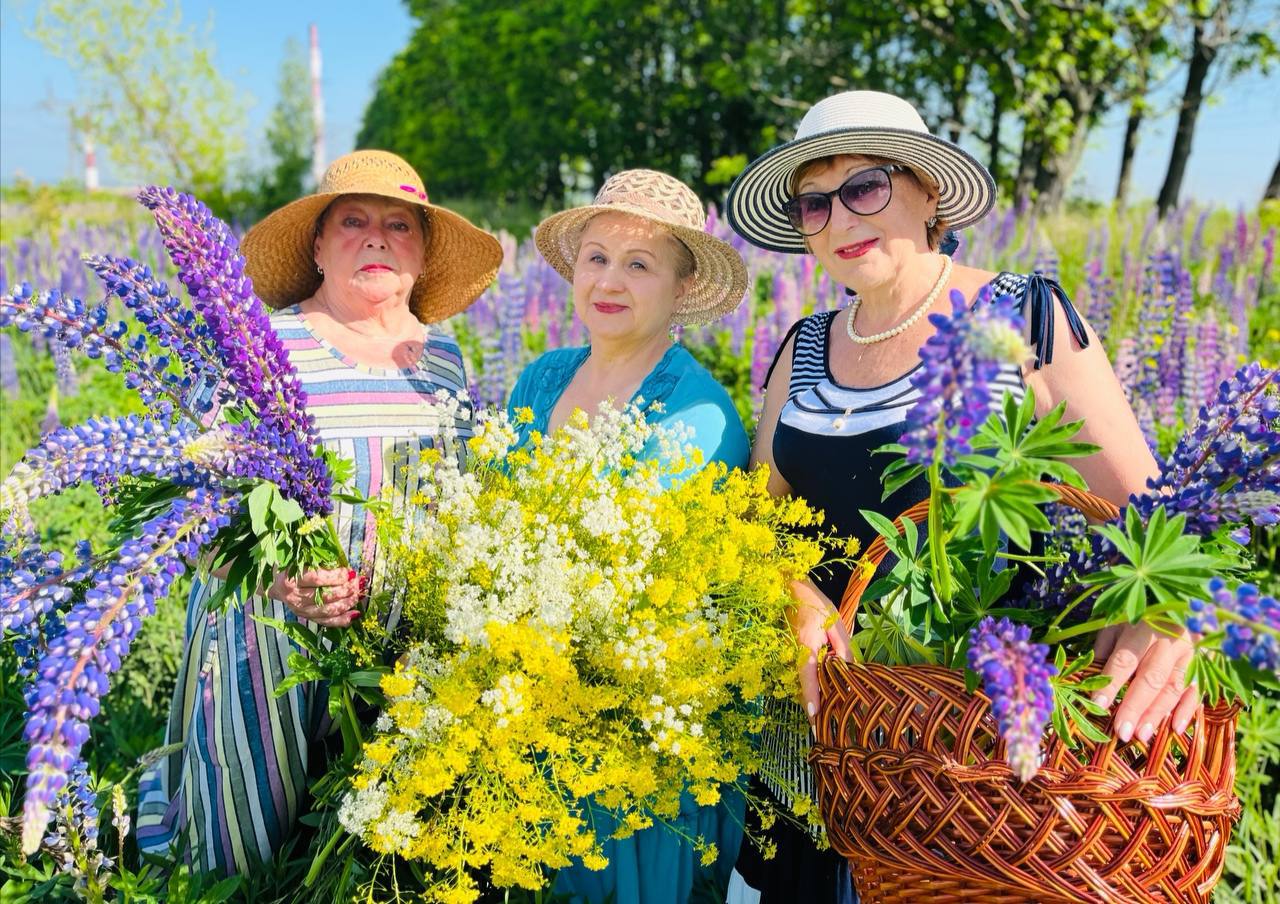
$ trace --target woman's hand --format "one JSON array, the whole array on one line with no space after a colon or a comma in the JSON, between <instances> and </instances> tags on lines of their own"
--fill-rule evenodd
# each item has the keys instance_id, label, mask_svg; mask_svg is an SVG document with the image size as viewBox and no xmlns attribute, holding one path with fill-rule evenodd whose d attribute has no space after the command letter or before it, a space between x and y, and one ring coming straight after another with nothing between
<instances>
[{"instance_id":1,"label":"woman's hand","mask_svg":"<svg viewBox=\"0 0 1280 904\"><path fill-rule=\"evenodd\" d=\"M361 613L355 607L362 591L362 582L353 571L345 569L307 570L295 580L279 572L266 595L281 602L301 618L329 627L348 627ZM323 603L317 606L317 590L321 591Z\"/></svg>"},{"instance_id":2,"label":"woman's hand","mask_svg":"<svg viewBox=\"0 0 1280 904\"><path fill-rule=\"evenodd\" d=\"M1110 684L1094 693L1093 700L1101 706L1108 706L1127 682L1129 688L1113 716L1116 736L1126 743L1135 735L1145 743L1151 738L1160 722L1172 712L1172 730L1180 734L1185 731L1200 702L1200 693L1196 684L1186 685L1186 673L1195 648L1186 629L1172 635L1143 622L1137 624L1112 626L1100 632L1094 647L1098 661L1106 660L1102 673L1111 679Z\"/></svg>"},{"instance_id":3,"label":"woman's hand","mask_svg":"<svg viewBox=\"0 0 1280 904\"><path fill-rule=\"evenodd\" d=\"M817 665L819 652L829 644L833 653L848 661L851 657L849 634L830 600L809 581L793 581L790 587L797 604L788 611L788 620L799 643L810 652L799 670L802 701L811 725L815 725L820 699Z\"/></svg>"}]
</instances>

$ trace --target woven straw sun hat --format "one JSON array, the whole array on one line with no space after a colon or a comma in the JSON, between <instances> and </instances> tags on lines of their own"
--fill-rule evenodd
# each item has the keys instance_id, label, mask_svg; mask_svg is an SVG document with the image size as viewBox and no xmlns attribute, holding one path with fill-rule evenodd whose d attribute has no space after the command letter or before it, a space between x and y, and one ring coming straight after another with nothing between
<instances>
[{"instance_id":1,"label":"woven straw sun hat","mask_svg":"<svg viewBox=\"0 0 1280 904\"><path fill-rule=\"evenodd\" d=\"M272 308L286 307L313 296L323 282L314 261L314 242L319 215L338 197L353 194L378 195L424 209L427 229L422 272L408 299L411 312L423 323L434 323L466 309L493 281L503 257L499 241L457 213L429 202L425 185L414 169L399 156L380 150L359 150L336 159L327 169L315 193L288 204L270 214L246 233L240 247L246 259L246 270L259 297Z\"/></svg>"},{"instance_id":2,"label":"woven straw sun hat","mask_svg":"<svg viewBox=\"0 0 1280 904\"><path fill-rule=\"evenodd\" d=\"M747 270L740 254L729 244L707 233L705 208L693 190L676 178L654 170L637 169L620 172L610 177L601 188L592 204L556 213L539 223L535 232L535 244L548 263L571 283L583 229L592 218L608 211L624 213L661 225L688 248L695 260L695 270L690 287L675 310L673 321L683 324L710 323L737 307L743 301L748 281Z\"/></svg>"},{"instance_id":3,"label":"woven straw sun hat","mask_svg":"<svg viewBox=\"0 0 1280 904\"><path fill-rule=\"evenodd\" d=\"M795 139L770 150L747 166L731 186L726 203L726 216L733 229L747 241L764 249L786 253L808 253L803 238L791 225L782 207L791 196L791 180L797 169L810 160L836 155L855 155L881 157L906 164L931 178L940 191L936 214L949 228L957 230L981 220L995 204L995 181L984 166L957 145L931 134L917 110L907 101L888 93L861 90L840 93L822 100L809 109L801 120Z\"/></svg>"}]
</instances>

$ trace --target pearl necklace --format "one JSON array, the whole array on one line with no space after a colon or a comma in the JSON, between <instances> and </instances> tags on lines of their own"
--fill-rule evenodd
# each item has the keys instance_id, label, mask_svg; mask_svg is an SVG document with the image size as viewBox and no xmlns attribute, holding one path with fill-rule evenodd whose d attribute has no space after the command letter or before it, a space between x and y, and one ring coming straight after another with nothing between
<instances>
[{"instance_id":1,"label":"pearl necklace","mask_svg":"<svg viewBox=\"0 0 1280 904\"><path fill-rule=\"evenodd\" d=\"M857 312L861 303L861 297L854 297L850 305L846 325L846 331L850 339L857 344L867 345L890 339L904 332L916 323L932 306L947 283L952 271L953 262L951 256L943 255L943 266L940 276L927 296L909 317L893 328L870 336L863 336L857 333L854 324Z\"/></svg>"}]
</instances>

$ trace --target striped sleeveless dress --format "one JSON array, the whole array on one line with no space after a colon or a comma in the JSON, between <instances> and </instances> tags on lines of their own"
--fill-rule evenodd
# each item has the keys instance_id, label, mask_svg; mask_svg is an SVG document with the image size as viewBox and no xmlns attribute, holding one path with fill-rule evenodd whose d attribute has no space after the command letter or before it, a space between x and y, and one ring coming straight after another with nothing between
<instances>
[{"instance_id":1,"label":"striped sleeveless dress","mask_svg":"<svg viewBox=\"0 0 1280 904\"><path fill-rule=\"evenodd\" d=\"M164 743L181 747L149 768L140 781L137 838L140 851L162 855L180 852L200 871L241 875L277 852L305 808L308 776L315 744L329 727L323 689L306 683L277 698L273 689L289 672L287 661L294 648L284 635L254 620L253 615L296 620L283 604L265 597L253 597L221 614L209 612L205 604L220 582L209 577L194 582L188 603L184 647ZM411 369L373 368L354 362L312 331L296 305L273 314L271 322L298 373L323 446L354 463L353 489L366 498L388 493L394 502L409 498L417 489L415 461L420 452L435 445L442 425L430 403L442 390L464 401L454 425L461 441L472 435L472 415L458 343L435 328L426 329L423 355ZM364 507L337 501L333 518L353 569L370 576L376 593L381 572L373 517Z\"/></svg>"},{"instance_id":2,"label":"striped sleeveless dress","mask_svg":"<svg viewBox=\"0 0 1280 904\"><path fill-rule=\"evenodd\" d=\"M779 356L794 336L790 382L774 435L772 451L777 469L796 495L825 514L825 528L842 537L853 536L865 548L877 534L859 512L870 510L892 518L929 495L927 479L919 476L882 501L882 473L891 458L873 454L877 448L900 441L907 413L921 395L910 383L920 364L881 386L851 388L840 384L831 373L830 353L832 325L839 311L825 311L797 321L780 344ZM763 860L755 846L743 844L733 881L749 890L730 897L733 902L850 901L854 898L845 861L829 849L819 850L815 838L780 819L766 834L778 846L774 859ZM790 803L789 787L811 797L815 794L807 757L811 741L808 721L798 704L784 703L770 708L770 724L760 737L768 774L784 780L763 779L756 791L765 791L784 803ZM995 297L1013 295L1028 320L1036 367L1052 362L1054 296L1060 300L1069 328L1081 346L1089 343L1084 327L1061 286L1043 276L1002 272L990 283ZM851 574L851 565L829 560L813 571L809 577L837 605ZM999 405L1006 389L1019 401L1026 395L1020 368L1006 364L993 382L993 404ZM881 564L881 572L893 566L890 561Z\"/></svg>"}]
</instances>

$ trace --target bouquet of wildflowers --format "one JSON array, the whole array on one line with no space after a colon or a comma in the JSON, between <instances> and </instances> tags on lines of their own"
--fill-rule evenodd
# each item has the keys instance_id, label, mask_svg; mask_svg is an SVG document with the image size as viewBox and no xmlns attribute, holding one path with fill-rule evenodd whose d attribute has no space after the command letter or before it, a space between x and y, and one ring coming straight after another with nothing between
<instances>
[{"instance_id":1,"label":"bouquet of wildflowers","mask_svg":"<svg viewBox=\"0 0 1280 904\"><path fill-rule=\"evenodd\" d=\"M581 411L552 436L534 436L522 446L505 414L483 421L471 443L468 470L431 452L412 509L387 516L382 541L392 553L405 627L415 643L381 685L389 703L366 747L338 816L343 826L375 851L426 865L438 900L473 900L479 891L474 872L484 870L495 886L543 887L547 874L578 856L592 869L606 864L593 826L605 813L618 838L677 816L682 792L709 806L761 765L750 738L761 726L757 699L794 693L795 646L783 617L790 579L802 576L820 560L826 540L805 539L795 532L816 517L801 501L771 498L763 474L706 466L679 433L649 426L637 408L620 413L605 406L590 422ZM693 839L709 863L717 853L704 839Z\"/></svg>"},{"instance_id":2,"label":"bouquet of wildflowers","mask_svg":"<svg viewBox=\"0 0 1280 904\"><path fill-rule=\"evenodd\" d=\"M55 291L35 295L25 283L0 299L0 325L40 334L54 348L78 351L120 374L146 407L145 415L100 419L48 432L0 485L0 517L6 522L0 548L0 629L19 652L27 706L24 736L29 745L22 839L27 854L40 846L51 817L84 811L86 774L80 754L110 680L154 606L204 550L217 549L211 564L231 569L219 602L270 584L273 572L337 566L346 559L327 517L347 465L329 458L320 446L299 381L245 272L234 235L193 197L153 186L142 191L138 200L152 211L188 297L178 297L146 267L126 258L103 256L86 258L106 289L104 301L93 306ZM82 541L73 562L40 547L31 520L30 503L85 482L91 483L114 513L112 542L97 551ZM110 312L122 302L142 329L133 332Z\"/></svg>"},{"instance_id":3,"label":"bouquet of wildflowers","mask_svg":"<svg viewBox=\"0 0 1280 904\"><path fill-rule=\"evenodd\" d=\"M1225 694L1247 697L1256 681L1275 686L1280 679L1280 607L1247 582L1249 525L1274 525L1280 518L1280 373L1250 363L1222 385L1214 403L1201 408L1198 421L1161 465L1161 474L1111 522L1088 527L1082 516L1064 510L1052 523L1041 506L1059 499L1053 483L1084 489L1082 478L1067 460L1096 450L1072 439L1081 425L1062 421L1064 405L1037 421L1032 391L1021 401L993 398L992 384L1002 364L1020 366L1029 356L1011 299L980 298L974 307L954 292L952 316L932 315L937 330L922 349L923 366L911 380L921 394L885 474L885 494L924 473L930 486L927 538L921 543L915 524L866 513L898 561L862 597L853 645L863 660L895 665L924 663L968 669L970 690L982 685L998 721L1008 763L1023 782L1035 776L1046 730L1065 739L1107 740L1092 718L1106 713L1086 696L1107 679L1087 676L1094 633L1107 626L1143 620L1169 633L1187 625L1201 641L1190 672L1211 701ZM1039 573L1022 599L1009 599L1019 563ZM1039 550L1034 534L1048 542Z\"/></svg>"}]
</instances>

